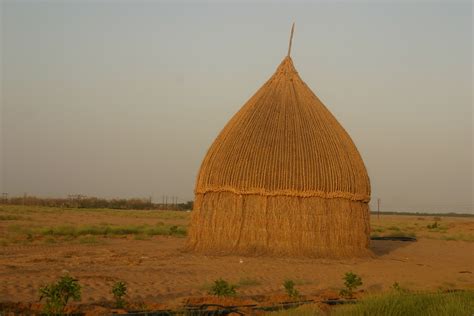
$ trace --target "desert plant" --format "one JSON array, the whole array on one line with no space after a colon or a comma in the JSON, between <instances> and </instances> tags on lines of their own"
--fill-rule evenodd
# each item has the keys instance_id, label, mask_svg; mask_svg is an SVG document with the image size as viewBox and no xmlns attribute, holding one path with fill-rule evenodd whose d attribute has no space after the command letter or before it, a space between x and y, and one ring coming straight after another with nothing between
<instances>
[{"instance_id":1,"label":"desert plant","mask_svg":"<svg viewBox=\"0 0 474 316\"><path fill-rule=\"evenodd\" d=\"M68 275L64 275L57 282L46 285L40 288L40 301L44 299L47 301L44 307L44 312L48 315L63 314L66 306L70 299L78 302L81 298L81 287L78 280Z\"/></svg>"},{"instance_id":2,"label":"desert plant","mask_svg":"<svg viewBox=\"0 0 474 316\"><path fill-rule=\"evenodd\" d=\"M427 227L429 229L437 229L439 226L437 221L436 221L432 224L428 224Z\"/></svg>"},{"instance_id":3,"label":"desert plant","mask_svg":"<svg viewBox=\"0 0 474 316\"><path fill-rule=\"evenodd\" d=\"M235 285L233 285L222 279L217 279L219 280L215 280L209 292L209 294L214 295L219 297L223 297L232 296L236 295Z\"/></svg>"},{"instance_id":4,"label":"desert plant","mask_svg":"<svg viewBox=\"0 0 474 316\"><path fill-rule=\"evenodd\" d=\"M340 295L344 297L351 298L353 298L354 290L358 287L363 284L362 281L361 277L356 274L352 272L346 272L343 278L344 282L345 288L340 291Z\"/></svg>"},{"instance_id":5,"label":"desert plant","mask_svg":"<svg viewBox=\"0 0 474 316\"><path fill-rule=\"evenodd\" d=\"M169 229L169 233L170 235L174 235L178 233L178 226L174 225L175 226L171 226Z\"/></svg>"},{"instance_id":6,"label":"desert plant","mask_svg":"<svg viewBox=\"0 0 474 316\"><path fill-rule=\"evenodd\" d=\"M285 282L284 280L283 287L284 287L286 292L289 297L295 299L299 297L300 296L299 292L295 287L295 282L292 280L286 280Z\"/></svg>"},{"instance_id":7,"label":"desert plant","mask_svg":"<svg viewBox=\"0 0 474 316\"><path fill-rule=\"evenodd\" d=\"M126 284L122 281L119 281L115 282L112 288L112 293L114 297L116 303L116 307L118 308L122 308L125 306L125 302L124 297L126 295L127 289Z\"/></svg>"},{"instance_id":8,"label":"desert plant","mask_svg":"<svg viewBox=\"0 0 474 316\"><path fill-rule=\"evenodd\" d=\"M394 282L392 285L392 289L399 292L401 289L401 287L398 282Z\"/></svg>"},{"instance_id":9,"label":"desert plant","mask_svg":"<svg viewBox=\"0 0 474 316\"><path fill-rule=\"evenodd\" d=\"M401 293L407 293L408 291L408 290L400 286L401 285L397 282L395 282L393 283L391 288L396 292Z\"/></svg>"}]
</instances>

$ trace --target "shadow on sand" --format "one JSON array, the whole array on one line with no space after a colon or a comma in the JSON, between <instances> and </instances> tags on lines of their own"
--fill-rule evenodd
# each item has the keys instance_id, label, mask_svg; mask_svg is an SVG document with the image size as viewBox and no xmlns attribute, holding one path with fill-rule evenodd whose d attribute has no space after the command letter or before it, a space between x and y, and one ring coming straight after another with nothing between
<instances>
[{"instance_id":1,"label":"shadow on sand","mask_svg":"<svg viewBox=\"0 0 474 316\"><path fill-rule=\"evenodd\" d=\"M414 242L415 241L402 241L380 240L371 240L370 248L375 255L379 256L388 254L397 249L402 248L408 246Z\"/></svg>"}]
</instances>

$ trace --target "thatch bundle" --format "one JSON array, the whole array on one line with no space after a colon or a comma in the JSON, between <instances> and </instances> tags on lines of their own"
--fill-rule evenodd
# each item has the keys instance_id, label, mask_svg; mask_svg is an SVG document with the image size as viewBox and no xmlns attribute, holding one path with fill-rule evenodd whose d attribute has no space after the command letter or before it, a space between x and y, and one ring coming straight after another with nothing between
<instances>
[{"instance_id":1,"label":"thatch bundle","mask_svg":"<svg viewBox=\"0 0 474 316\"><path fill-rule=\"evenodd\" d=\"M322 257L336 257L359 256L368 254L369 236L369 217L370 183L363 161L350 136L299 76L288 53L274 74L250 99L230 121L215 140L204 159L196 183L194 208L188 240L188 249L206 253L255 255L260 254Z\"/></svg>"}]
</instances>

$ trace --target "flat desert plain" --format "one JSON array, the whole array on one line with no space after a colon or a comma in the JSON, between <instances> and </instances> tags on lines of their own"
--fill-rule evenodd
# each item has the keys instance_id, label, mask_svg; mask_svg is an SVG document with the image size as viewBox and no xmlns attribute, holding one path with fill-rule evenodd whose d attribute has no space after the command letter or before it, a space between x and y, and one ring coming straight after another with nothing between
<instances>
[{"instance_id":1,"label":"flat desert plain","mask_svg":"<svg viewBox=\"0 0 474 316\"><path fill-rule=\"evenodd\" d=\"M366 293L388 291L396 281L402 288L413 290L463 289L474 289L474 217L448 217L393 215L371 216L372 236L417 236L417 242L385 241L371 241L374 258L343 260L229 256L224 257L210 256L184 252L186 228L189 222L191 212L175 211L129 211L94 209L66 209L29 206L12 206L2 205L0 211L0 302L38 302L38 288L67 273L78 279L82 287L82 303L89 304L96 302L112 301L111 286L118 280L124 281L128 286L127 300L171 304L189 297L206 295L214 280L222 278L236 285L238 294L243 296L272 295L284 294L283 281L291 278L302 295L313 295L322 291L342 289L344 272L351 271L360 275L363 281L362 288Z\"/></svg>"}]
</instances>

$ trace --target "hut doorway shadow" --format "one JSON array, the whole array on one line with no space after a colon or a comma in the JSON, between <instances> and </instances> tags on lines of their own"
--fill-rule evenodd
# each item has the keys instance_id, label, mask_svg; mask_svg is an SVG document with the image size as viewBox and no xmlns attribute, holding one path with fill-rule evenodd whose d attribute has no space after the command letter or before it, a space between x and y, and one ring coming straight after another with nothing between
<instances>
[{"instance_id":1,"label":"hut doorway shadow","mask_svg":"<svg viewBox=\"0 0 474 316\"><path fill-rule=\"evenodd\" d=\"M378 256L380 256L388 254L400 248L402 248L410 245L413 242L402 241L380 240L372 240L370 244L370 248L373 253Z\"/></svg>"}]
</instances>

